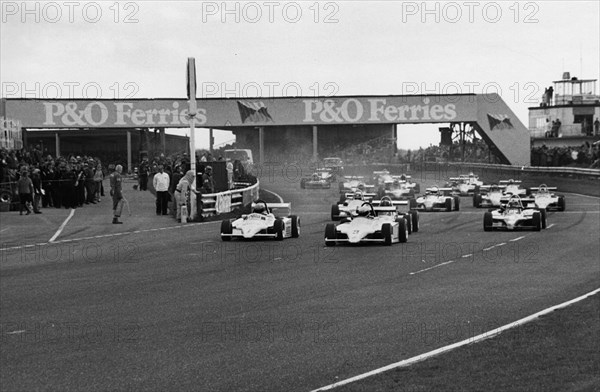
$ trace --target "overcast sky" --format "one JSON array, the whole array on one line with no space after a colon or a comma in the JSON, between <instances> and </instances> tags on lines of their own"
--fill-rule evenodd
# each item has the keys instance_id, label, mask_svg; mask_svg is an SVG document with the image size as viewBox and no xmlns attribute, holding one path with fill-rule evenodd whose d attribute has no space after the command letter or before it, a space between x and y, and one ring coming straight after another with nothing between
<instances>
[{"instance_id":1,"label":"overcast sky","mask_svg":"<svg viewBox=\"0 0 600 392\"><path fill-rule=\"evenodd\" d=\"M600 7L598 1L570 1L426 2L397 1L299 2L272 1L242 2L180 2L173 1L97 2L28 2L25 10L21 1L2 1L0 77L3 97L88 97L181 98L186 96L186 60L195 56L198 76L198 98L227 96L338 95L381 95L411 93L498 92L527 127L528 107L537 105L545 88L567 71L573 76L596 79L600 76ZM401 147L417 147L439 142L439 134L426 128L400 127ZM196 138L203 146L207 143L204 135ZM219 135L218 143L231 137Z\"/></svg>"}]
</instances>

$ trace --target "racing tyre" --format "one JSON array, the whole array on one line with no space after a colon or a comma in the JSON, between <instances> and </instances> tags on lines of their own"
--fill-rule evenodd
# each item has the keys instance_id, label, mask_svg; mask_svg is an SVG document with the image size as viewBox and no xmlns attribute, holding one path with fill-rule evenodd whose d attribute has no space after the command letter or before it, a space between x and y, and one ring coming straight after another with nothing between
<instances>
[{"instance_id":1,"label":"racing tyre","mask_svg":"<svg viewBox=\"0 0 600 392\"><path fill-rule=\"evenodd\" d=\"M459 197L455 197L454 199L455 203L455 210L458 211L460 210L460 199Z\"/></svg>"},{"instance_id":2,"label":"racing tyre","mask_svg":"<svg viewBox=\"0 0 600 392\"><path fill-rule=\"evenodd\" d=\"M300 185L301 189L305 189L306 179L301 179Z\"/></svg>"},{"instance_id":3,"label":"racing tyre","mask_svg":"<svg viewBox=\"0 0 600 392\"><path fill-rule=\"evenodd\" d=\"M493 226L493 222L492 213L488 211L489 212L485 212L484 217L483 223L484 231L491 231Z\"/></svg>"},{"instance_id":4,"label":"racing tyre","mask_svg":"<svg viewBox=\"0 0 600 392\"><path fill-rule=\"evenodd\" d=\"M283 220L277 218L274 223L274 230L276 235L275 239L278 241L279 241L283 240L283 236L284 226Z\"/></svg>"},{"instance_id":5,"label":"racing tyre","mask_svg":"<svg viewBox=\"0 0 600 392\"><path fill-rule=\"evenodd\" d=\"M403 220L399 223L399 242L402 243L406 243L408 239L408 230L406 226L406 222L407 221Z\"/></svg>"},{"instance_id":6,"label":"racing tyre","mask_svg":"<svg viewBox=\"0 0 600 392\"><path fill-rule=\"evenodd\" d=\"M336 228L334 224L330 223L326 225L325 232L325 238L326 246L334 246L336 245L336 241L335 241L337 237L336 234Z\"/></svg>"},{"instance_id":7,"label":"racing tyre","mask_svg":"<svg viewBox=\"0 0 600 392\"><path fill-rule=\"evenodd\" d=\"M482 197L480 193L474 193L473 198L473 207L479 207L481 204Z\"/></svg>"},{"instance_id":8,"label":"racing tyre","mask_svg":"<svg viewBox=\"0 0 600 392\"><path fill-rule=\"evenodd\" d=\"M382 225L382 234L384 241L384 245L389 246L392 244L392 228L391 224L387 223L386 223ZM404 221L404 219L403 218L399 224L399 228L403 226L402 225ZM404 230L406 230L406 228L404 225Z\"/></svg>"},{"instance_id":9,"label":"racing tyre","mask_svg":"<svg viewBox=\"0 0 600 392\"><path fill-rule=\"evenodd\" d=\"M336 204L331 206L331 220L334 221L340 220L339 214L340 214L339 206Z\"/></svg>"},{"instance_id":10,"label":"racing tyre","mask_svg":"<svg viewBox=\"0 0 600 392\"><path fill-rule=\"evenodd\" d=\"M419 216L418 211L410 211L411 219L412 223L411 221L412 231L414 232L418 232L419 230Z\"/></svg>"},{"instance_id":11,"label":"racing tyre","mask_svg":"<svg viewBox=\"0 0 600 392\"><path fill-rule=\"evenodd\" d=\"M480 186L479 185L475 185L474 189L474 193L479 193L480 189Z\"/></svg>"},{"instance_id":12,"label":"racing tyre","mask_svg":"<svg viewBox=\"0 0 600 392\"><path fill-rule=\"evenodd\" d=\"M542 229L546 229L547 227L547 212L545 209L541 209L540 211L541 217L541 225Z\"/></svg>"},{"instance_id":13,"label":"racing tyre","mask_svg":"<svg viewBox=\"0 0 600 392\"><path fill-rule=\"evenodd\" d=\"M222 241L230 241L232 237L228 236L223 236L223 234L232 234L232 225L230 220L223 220L221 226L221 237Z\"/></svg>"},{"instance_id":14,"label":"racing tyre","mask_svg":"<svg viewBox=\"0 0 600 392\"><path fill-rule=\"evenodd\" d=\"M446 198L445 203L445 210L448 212L452 211L452 199L450 198Z\"/></svg>"},{"instance_id":15,"label":"racing tyre","mask_svg":"<svg viewBox=\"0 0 600 392\"><path fill-rule=\"evenodd\" d=\"M533 226L535 231L540 231L542 227L541 218L541 214L539 211L535 211L537 212L534 212L532 220L533 220Z\"/></svg>"},{"instance_id":16,"label":"racing tyre","mask_svg":"<svg viewBox=\"0 0 600 392\"><path fill-rule=\"evenodd\" d=\"M300 234L300 218L294 215L292 215L291 217L290 215L291 223L291 236L294 238L298 238Z\"/></svg>"},{"instance_id":17,"label":"racing tyre","mask_svg":"<svg viewBox=\"0 0 600 392\"><path fill-rule=\"evenodd\" d=\"M558 211L565 211L566 205L565 197L563 196L559 196L558 201Z\"/></svg>"},{"instance_id":18,"label":"racing tyre","mask_svg":"<svg viewBox=\"0 0 600 392\"><path fill-rule=\"evenodd\" d=\"M402 217L398 218L397 217L396 222L400 223L400 221L404 220L406 223L406 225L408 232L409 235L412 234L412 224L411 215L409 214Z\"/></svg>"},{"instance_id":19,"label":"racing tyre","mask_svg":"<svg viewBox=\"0 0 600 392\"><path fill-rule=\"evenodd\" d=\"M339 182L339 190L341 193L344 189L344 184L343 182Z\"/></svg>"}]
</instances>

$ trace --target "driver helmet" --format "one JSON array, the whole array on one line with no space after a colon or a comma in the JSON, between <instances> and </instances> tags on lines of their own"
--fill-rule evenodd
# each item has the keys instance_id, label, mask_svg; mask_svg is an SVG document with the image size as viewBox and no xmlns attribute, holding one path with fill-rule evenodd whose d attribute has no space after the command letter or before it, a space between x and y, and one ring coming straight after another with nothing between
<instances>
[{"instance_id":1,"label":"driver helmet","mask_svg":"<svg viewBox=\"0 0 600 392\"><path fill-rule=\"evenodd\" d=\"M510 208L520 208L520 204L518 200L514 199L511 199L508 203L507 207Z\"/></svg>"},{"instance_id":2,"label":"driver helmet","mask_svg":"<svg viewBox=\"0 0 600 392\"><path fill-rule=\"evenodd\" d=\"M363 196L361 192L356 192L354 195L354 200L363 200Z\"/></svg>"},{"instance_id":3,"label":"driver helmet","mask_svg":"<svg viewBox=\"0 0 600 392\"><path fill-rule=\"evenodd\" d=\"M388 207L393 206L392 202L388 199L383 199L380 204L380 206L384 207Z\"/></svg>"},{"instance_id":4,"label":"driver helmet","mask_svg":"<svg viewBox=\"0 0 600 392\"><path fill-rule=\"evenodd\" d=\"M430 191L431 194L438 194L439 192L439 191L438 187L432 187Z\"/></svg>"},{"instance_id":5,"label":"driver helmet","mask_svg":"<svg viewBox=\"0 0 600 392\"><path fill-rule=\"evenodd\" d=\"M313 181L314 180L318 180L319 178L318 174L316 173L315 172L312 176Z\"/></svg>"},{"instance_id":6,"label":"driver helmet","mask_svg":"<svg viewBox=\"0 0 600 392\"><path fill-rule=\"evenodd\" d=\"M267 213L266 208L266 207L263 203L259 203L254 206L253 211L254 213L265 214Z\"/></svg>"},{"instance_id":7,"label":"driver helmet","mask_svg":"<svg viewBox=\"0 0 600 392\"><path fill-rule=\"evenodd\" d=\"M358 208L357 209L357 215L359 216L366 217L370 215L371 215L371 210L370 206L366 205L364 205Z\"/></svg>"}]
</instances>

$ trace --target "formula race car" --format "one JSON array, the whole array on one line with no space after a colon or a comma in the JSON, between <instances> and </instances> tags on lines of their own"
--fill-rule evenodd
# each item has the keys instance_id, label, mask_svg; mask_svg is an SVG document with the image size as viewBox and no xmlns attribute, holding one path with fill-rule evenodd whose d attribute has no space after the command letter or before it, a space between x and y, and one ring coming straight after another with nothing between
<instances>
[{"instance_id":1,"label":"formula race car","mask_svg":"<svg viewBox=\"0 0 600 392\"><path fill-rule=\"evenodd\" d=\"M381 200L371 202L378 216L389 215L396 217L402 217L406 219L408 232L410 234L419 231L419 213L415 210L410 209L410 202L405 200L401 201L396 201L385 195Z\"/></svg>"},{"instance_id":2,"label":"formula race car","mask_svg":"<svg viewBox=\"0 0 600 392\"><path fill-rule=\"evenodd\" d=\"M265 237L280 240L291 237L295 238L299 237L300 231L300 218L294 215L289 215L291 211L291 203L267 203L262 200L257 200L252 205L252 212L233 220L223 220L221 226L221 237L223 241L228 241L232 238L244 238L244 239ZM275 215L272 211L276 209L286 209L288 213L287 216L280 217Z\"/></svg>"},{"instance_id":3,"label":"formula race car","mask_svg":"<svg viewBox=\"0 0 600 392\"><path fill-rule=\"evenodd\" d=\"M479 189L483 184L483 182L479 180L478 176L472 173L467 174L469 175L460 175L457 177L451 177L445 186L452 188L452 192L462 196L466 196L474 193L479 191Z\"/></svg>"},{"instance_id":4,"label":"formula race car","mask_svg":"<svg viewBox=\"0 0 600 392\"><path fill-rule=\"evenodd\" d=\"M343 174L343 162L341 158L337 157L327 157L323 159L323 167L331 170L334 176L342 176Z\"/></svg>"},{"instance_id":5,"label":"formula race car","mask_svg":"<svg viewBox=\"0 0 600 392\"><path fill-rule=\"evenodd\" d=\"M497 209L491 211L485 212L483 223L484 231L499 230L532 230L539 231L543 228L546 228L546 211L532 208L525 208L519 196L513 194L506 204Z\"/></svg>"},{"instance_id":6,"label":"formula race car","mask_svg":"<svg viewBox=\"0 0 600 392\"><path fill-rule=\"evenodd\" d=\"M390 215L377 215L376 209L369 202L364 202L357 210L357 216L352 219L346 219L336 227L333 223L327 224L325 231L325 244L328 246L333 246L340 242L346 242L354 244L364 242L374 242L388 245L399 242L407 242L408 236L407 224L404 217L400 217L394 214L395 207L391 206L385 207L379 207L382 212L389 210Z\"/></svg>"},{"instance_id":7,"label":"formula race car","mask_svg":"<svg viewBox=\"0 0 600 392\"><path fill-rule=\"evenodd\" d=\"M530 187L531 195L521 199L524 205L528 207L536 207L542 209L549 210L564 211L566 207L565 197L562 195L557 195L551 192L557 189L556 187L549 187L545 184L542 184L538 187Z\"/></svg>"},{"instance_id":8,"label":"formula race car","mask_svg":"<svg viewBox=\"0 0 600 392\"><path fill-rule=\"evenodd\" d=\"M484 185L480 186L478 192L474 192L473 197L473 207L500 207L505 194L504 189L507 187L494 184L492 185Z\"/></svg>"},{"instance_id":9,"label":"formula race car","mask_svg":"<svg viewBox=\"0 0 600 392\"><path fill-rule=\"evenodd\" d=\"M331 182L335 180L330 169L317 169L317 171L307 178L301 178L300 185L301 189L327 189L331 188Z\"/></svg>"},{"instance_id":10,"label":"formula race car","mask_svg":"<svg viewBox=\"0 0 600 392\"><path fill-rule=\"evenodd\" d=\"M425 211L429 212L434 211L459 211L460 207L460 198L457 196L451 196L452 188L443 188L433 187L431 188L427 188L425 195L409 201L412 203L411 208L421 211Z\"/></svg>"},{"instance_id":11,"label":"formula race car","mask_svg":"<svg viewBox=\"0 0 600 392\"><path fill-rule=\"evenodd\" d=\"M340 193L352 193L358 191L364 192L374 189L374 185L368 185L365 181L363 176L348 176L339 182L339 189Z\"/></svg>"},{"instance_id":12,"label":"formula race car","mask_svg":"<svg viewBox=\"0 0 600 392\"><path fill-rule=\"evenodd\" d=\"M342 195L343 200L340 201L340 203L332 205L331 210L331 219L334 221L339 220L343 218L356 216L357 208L361 206L365 202L371 201L375 194L364 193L359 191L352 193L347 193Z\"/></svg>"},{"instance_id":13,"label":"formula race car","mask_svg":"<svg viewBox=\"0 0 600 392\"><path fill-rule=\"evenodd\" d=\"M499 181L500 185L505 187L504 192L508 195L514 195L525 196L529 195L529 191L525 188L521 188L520 183L521 185L521 180L515 180L511 179L509 180L503 180Z\"/></svg>"}]
</instances>

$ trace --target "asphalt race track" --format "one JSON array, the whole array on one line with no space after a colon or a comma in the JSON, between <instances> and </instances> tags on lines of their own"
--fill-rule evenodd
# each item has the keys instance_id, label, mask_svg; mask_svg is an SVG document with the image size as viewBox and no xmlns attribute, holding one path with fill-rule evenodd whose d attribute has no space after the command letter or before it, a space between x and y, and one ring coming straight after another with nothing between
<instances>
[{"instance_id":1,"label":"asphalt race track","mask_svg":"<svg viewBox=\"0 0 600 392\"><path fill-rule=\"evenodd\" d=\"M549 228L540 232L483 232L483 209L474 209L470 198L461 198L461 212L420 214L421 231L410 236L408 243L386 247L377 245L324 247L324 229L329 220L330 205L338 199L336 183L331 190L300 190L299 183L275 177L262 180L262 187L273 191L292 203L294 213L301 217L301 237L282 241L220 241L219 222L179 225L169 217L154 217L152 196L148 193L126 193L134 213L121 225L110 225L107 204L78 210L53 245L22 246L46 243L67 215L45 214L41 226L24 226L17 216L10 216L10 224L3 213L0 292L1 342L0 389L7 391L193 390L204 391L307 391L480 334L600 287L599 260L600 207L598 198L567 194L567 211L548 213Z\"/></svg>"}]
</instances>

